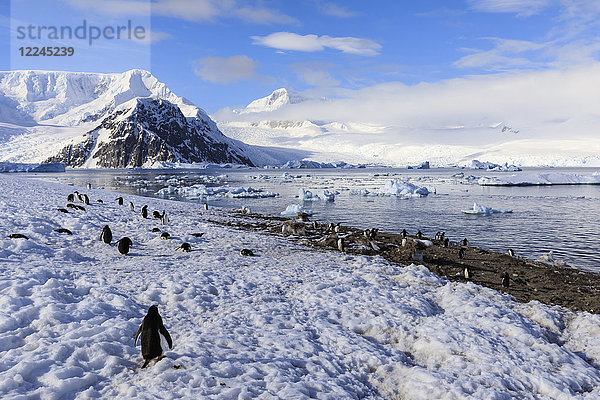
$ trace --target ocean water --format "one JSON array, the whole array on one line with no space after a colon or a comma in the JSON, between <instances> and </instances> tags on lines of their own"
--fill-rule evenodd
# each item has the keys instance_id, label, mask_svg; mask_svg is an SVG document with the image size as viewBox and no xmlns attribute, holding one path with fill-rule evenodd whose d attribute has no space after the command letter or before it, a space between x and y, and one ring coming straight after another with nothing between
<instances>
[{"instance_id":1,"label":"ocean water","mask_svg":"<svg viewBox=\"0 0 600 400\"><path fill-rule=\"evenodd\" d=\"M476 176L496 176L514 173L451 169L412 170L404 169L370 169L277 170L247 169L171 170L70 170L61 174L21 174L23 176L71 184L84 187L88 183L112 191L154 197L159 189L169 186L179 187L202 183L208 186L250 187L278 193L276 198L241 199L214 197L203 199L172 195L166 197L176 200L197 202L199 209L203 201L216 206L235 208L246 206L253 212L278 215L290 204L299 204L313 212L313 219L325 222L336 222L360 228L378 228L383 231L399 232L405 229L412 234L420 230L427 236L433 237L437 231L444 231L451 240L457 241L467 237L470 245L503 252L511 247L519 256L535 259L552 251L554 259L563 261L574 267L600 273L600 185L538 186L514 187L483 187L452 176L457 173ZM385 196L361 196L349 194L352 189L376 190L388 180L397 178L406 180L434 191L428 197L404 199ZM300 187L316 192L324 189L340 191L333 202L316 201L303 203L297 198ZM474 202L497 209L512 209L511 213L484 215L466 215L461 210L471 208ZM591 174L598 170L587 168L554 168L550 169L526 169L525 173L562 172L566 173ZM282 178L285 172L293 177Z\"/></svg>"}]
</instances>

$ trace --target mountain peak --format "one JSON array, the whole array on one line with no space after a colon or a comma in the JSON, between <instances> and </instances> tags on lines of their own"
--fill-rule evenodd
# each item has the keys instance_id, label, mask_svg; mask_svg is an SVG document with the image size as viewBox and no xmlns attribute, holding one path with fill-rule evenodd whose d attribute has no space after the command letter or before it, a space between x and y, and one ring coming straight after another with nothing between
<instances>
[{"instance_id":1,"label":"mountain peak","mask_svg":"<svg viewBox=\"0 0 600 400\"><path fill-rule=\"evenodd\" d=\"M243 114L260 112L273 111L289 104L296 104L304 101L305 98L296 93L285 88L279 88L274 91L268 96L254 100L238 113Z\"/></svg>"}]
</instances>

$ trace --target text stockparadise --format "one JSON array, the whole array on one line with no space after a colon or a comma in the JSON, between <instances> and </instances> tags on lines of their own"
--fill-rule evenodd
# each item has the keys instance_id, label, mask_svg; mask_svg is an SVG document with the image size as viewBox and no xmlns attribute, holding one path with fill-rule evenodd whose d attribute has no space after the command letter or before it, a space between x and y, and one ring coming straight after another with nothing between
<instances>
[{"instance_id":1,"label":"text stockparadise","mask_svg":"<svg viewBox=\"0 0 600 400\"><path fill-rule=\"evenodd\" d=\"M107 25L103 27L95 25L88 25L87 20L84 19L81 25L74 27L67 25L58 26L46 25L21 25L16 28L16 38L19 40L86 40L90 46L96 41L100 39L113 40L123 39L134 40L144 40L146 37L146 28L140 25L133 26L132 20L128 20L126 25Z\"/></svg>"}]
</instances>

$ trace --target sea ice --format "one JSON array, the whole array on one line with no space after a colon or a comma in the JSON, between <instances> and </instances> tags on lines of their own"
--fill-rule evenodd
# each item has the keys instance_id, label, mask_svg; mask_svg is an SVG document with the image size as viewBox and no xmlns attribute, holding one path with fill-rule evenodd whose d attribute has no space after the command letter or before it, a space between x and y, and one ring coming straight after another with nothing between
<instances>
[{"instance_id":1,"label":"sea ice","mask_svg":"<svg viewBox=\"0 0 600 400\"><path fill-rule=\"evenodd\" d=\"M496 213L510 213L513 211L509 209L496 209L478 204L479 203L474 203L472 208L470 209L463 209L462 212L466 214L481 215L488 215Z\"/></svg>"},{"instance_id":2,"label":"sea ice","mask_svg":"<svg viewBox=\"0 0 600 400\"><path fill-rule=\"evenodd\" d=\"M429 195L429 190L425 187L421 187L413 184L409 182L403 181L399 179L392 179L394 180L389 180L379 189L379 193L383 195L388 195L402 197L423 197Z\"/></svg>"}]
</instances>

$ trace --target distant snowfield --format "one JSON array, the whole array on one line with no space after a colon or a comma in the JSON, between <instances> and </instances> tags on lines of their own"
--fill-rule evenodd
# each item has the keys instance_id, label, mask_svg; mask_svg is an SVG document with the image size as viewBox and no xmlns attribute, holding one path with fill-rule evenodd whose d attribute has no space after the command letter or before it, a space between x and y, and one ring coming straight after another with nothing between
<instances>
[{"instance_id":1,"label":"distant snowfield","mask_svg":"<svg viewBox=\"0 0 600 400\"><path fill-rule=\"evenodd\" d=\"M510 297L476 285L446 282L421 266L395 266L378 257L351 256L331 251L317 251L274 237L236 230L208 223L207 218L227 220L227 213L214 209L206 211L194 204L124 195L138 208L147 203L150 210L165 210L170 219L167 227L115 203L115 193L82 189L92 200L86 211L56 212L76 188L0 174L3 193L0 202L0 398L125 398L142 397L181 398L400 398L421 399L448 398L595 399L600 398L600 316L532 303L520 304ZM164 359L142 371L141 349L133 347L134 335L148 307L156 303L175 344ZM99 234L105 223L111 226L115 240L128 235L134 242L129 256L120 256L115 247L100 243ZM171 240L161 240L151 229L158 226L172 234ZM190 254L174 251L183 241L192 245ZM257 257L241 257L241 248L252 248ZM7 239L10 233L23 233L31 239ZM72 236L53 231L61 226L74 232ZM205 232L201 239L190 235L195 232Z\"/></svg>"}]
</instances>

